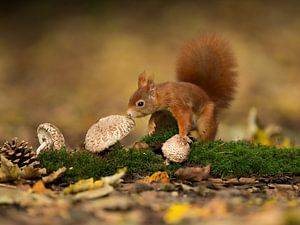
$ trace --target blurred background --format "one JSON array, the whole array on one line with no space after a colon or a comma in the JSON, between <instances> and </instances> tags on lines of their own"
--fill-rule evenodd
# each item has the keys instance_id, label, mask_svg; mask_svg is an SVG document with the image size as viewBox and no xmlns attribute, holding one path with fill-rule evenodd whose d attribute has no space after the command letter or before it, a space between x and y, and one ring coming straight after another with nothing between
<instances>
[{"instance_id":1,"label":"blurred background","mask_svg":"<svg viewBox=\"0 0 300 225\"><path fill-rule=\"evenodd\" d=\"M277 123L295 140L299 140L300 125L300 18L299 13L300 5L298 1L260 1L250 0L240 1L234 0L212 1L128 1L99 1L93 0L77 1L54 0L50 1L1 1L0 16L0 142L16 136L29 141L33 146L37 146L36 129L40 123L50 122L59 127L64 134L69 146L76 147L82 143L87 129L100 118L108 115L125 113L128 99L136 88L138 74L145 70L150 75L154 75L156 82L174 80L176 55L183 42L203 32L216 32L230 41L239 65L239 86L236 98L231 107L222 116L219 137L226 139L242 138L247 124L247 118L250 107L256 107L262 120L266 123ZM137 127L127 138L127 142L138 139L145 134L147 118L136 119Z\"/></svg>"}]
</instances>

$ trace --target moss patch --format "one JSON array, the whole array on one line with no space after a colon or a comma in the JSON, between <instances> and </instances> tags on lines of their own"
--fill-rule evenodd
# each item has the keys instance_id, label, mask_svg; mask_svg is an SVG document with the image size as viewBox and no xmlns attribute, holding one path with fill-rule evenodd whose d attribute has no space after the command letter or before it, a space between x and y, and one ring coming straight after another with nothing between
<instances>
[{"instance_id":1,"label":"moss patch","mask_svg":"<svg viewBox=\"0 0 300 225\"><path fill-rule=\"evenodd\" d=\"M156 132L152 135L147 135L141 140L143 141L150 145L155 145L164 143L167 140L176 134L178 134L178 128L176 127L172 127L174 128L170 128L163 131Z\"/></svg>"},{"instance_id":2,"label":"moss patch","mask_svg":"<svg viewBox=\"0 0 300 225\"><path fill-rule=\"evenodd\" d=\"M300 149L279 149L272 147L250 144L246 142L225 142L221 141L207 142L201 142L195 141L192 145L191 153L187 162L179 164L164 165L162 156L154 153L151 149L147 150L125 149L119 146L108 152L104 158L85 151L77 151L71 152L66 150L42 152L39 157L42 166L47 168L48 171L51 172L63 166L70 168L62 178L63 182L67 182L76 181L80 179L91 177L98 179L103 176L112 175L119 168L128 167L128 176L132 177L149 175L151 173L160 170L166 170L172 177L177 169L183 166L204 166L208 164L212 164L212 175L219 177L267 176L285 174L296 175L300 175ZM157 143L160 141L156 139L152 139Z\"/></svg>"},{"instance_id":3,"label":"moss patch","mask_svg":"<svg viewBox=\"0 0 300 225\"><path fill-rule=\"evenodd\" d=\"M287 174L300 175L300 149L280 149L269 146L256 145L241 141L233 142L213 141L215 142L194 142L192 145L192 151L186 164L193 165L197 165L201 164L203 165L212 164L212 175L222 177L265 176Z\"/></svg>"}]
</instances>

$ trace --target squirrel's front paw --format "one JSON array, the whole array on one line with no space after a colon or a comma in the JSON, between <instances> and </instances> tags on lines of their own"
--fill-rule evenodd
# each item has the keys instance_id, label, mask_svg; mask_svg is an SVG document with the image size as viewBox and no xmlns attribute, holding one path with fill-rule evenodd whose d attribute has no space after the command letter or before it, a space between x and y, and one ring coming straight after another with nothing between
<instances>
[{"instance_id":1,"label":"squirrel's front paw","mask_svg":"<svg viewBox=\"0 0 300 225\"><path fill-rule=\"evenodd\" d=\"M180 136L180 138L183 142L190 143L193 141L187 136Z\"/></svg>"}]
</instances>

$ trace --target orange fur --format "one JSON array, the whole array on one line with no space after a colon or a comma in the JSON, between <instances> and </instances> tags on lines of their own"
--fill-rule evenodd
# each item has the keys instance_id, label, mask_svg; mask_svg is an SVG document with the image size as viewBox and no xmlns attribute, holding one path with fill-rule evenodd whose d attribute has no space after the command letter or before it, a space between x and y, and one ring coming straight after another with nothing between
<instances>
[{"instance_id":1,"label":"orange fur","mask_svg":"<svg viewBox=\"0 0 300 225\"><path fill-rule=\"evenodd\" d=\"M237 66L229 45L228 42L214 35L211 36L205 35L186 43L182 48L177 61L177 74L178 80L193 83L201 87L210 97L214 101L218 108L223 108L228 107L234 96L236 85L236 78L237 74L236 69Z\"/></svg>"},{"instance_id":2,"label":"orange fur","mask_svg":"<svg viewBox=\"0 0 300 225\"><path fill-rule=\"evenodd\" d=\"M152 114L148 128L149 133L153 132L159 123L166 122L169 115L164 112L169 111L177 122L180 136L187 136L194 125L197 127L199 137L203 140L214 140L217 129L217 116L219 109L227 107L232 99L235 91L237 74L235 70L236 65L234 59L227 43L214 35L215 36L203 36L188 43L182 48L177 61L177 70L178 82L167 82L155 85L153 79L147 79L144 72L139 77L138 88L131 97L128 104L128 114L134 117L139 117Z\"/></svg>"}]
</instances>

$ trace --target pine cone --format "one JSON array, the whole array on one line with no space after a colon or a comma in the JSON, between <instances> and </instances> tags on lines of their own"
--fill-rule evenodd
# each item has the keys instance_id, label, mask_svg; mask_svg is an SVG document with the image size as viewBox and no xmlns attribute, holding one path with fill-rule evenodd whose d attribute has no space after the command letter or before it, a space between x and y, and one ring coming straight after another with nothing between
<instances>
[{"instance_id":1,"label":"pine cone","mask_svg":"<svg viewBox=\"0 0 300 225\"><path fill-rule=\"evenodd\" d=\"M17 164L20 168L24 166L29 165L33 163L37 164L36 158L36 154L32 149L32 147L28 147L28 143L24 141L24 140L20 142L17 138L13 138L11 142L6 141L0 150L0 154L12 162L12 163Z\"/></svg>"}]
</instances>

